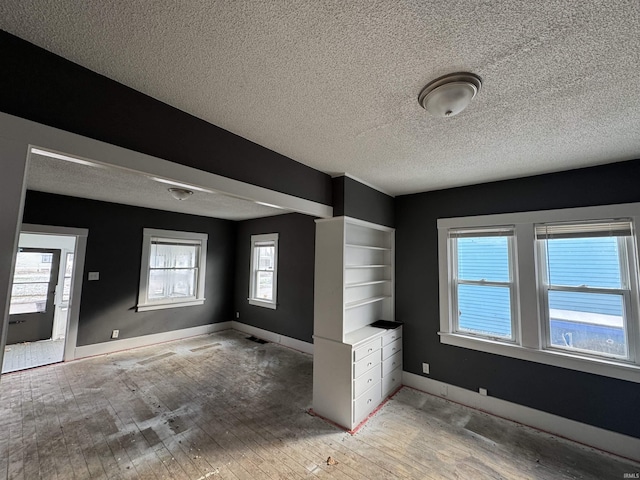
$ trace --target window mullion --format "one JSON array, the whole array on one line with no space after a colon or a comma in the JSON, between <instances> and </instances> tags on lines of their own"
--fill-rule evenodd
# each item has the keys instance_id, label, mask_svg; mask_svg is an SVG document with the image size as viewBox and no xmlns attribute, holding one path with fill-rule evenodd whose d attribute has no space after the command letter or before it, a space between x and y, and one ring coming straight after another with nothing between
<instances>
[{"instance_id":1,"label":"window mullion","mask_svg":"<svg viewBox=\"0 0 640 480\"><path fill-rule=\"evenodd\" d=\"M540 349L542 342L542 338L540 326L540 313L538 295L538 283L536 279L536 259L534 226L530 224L517 224L515 230L515 245L516 255L515 270L517 290L514 294L517 298L516 307L517 318L519 322L520 344L524 347L536 349Z\"/></svg>"}]
</instances>

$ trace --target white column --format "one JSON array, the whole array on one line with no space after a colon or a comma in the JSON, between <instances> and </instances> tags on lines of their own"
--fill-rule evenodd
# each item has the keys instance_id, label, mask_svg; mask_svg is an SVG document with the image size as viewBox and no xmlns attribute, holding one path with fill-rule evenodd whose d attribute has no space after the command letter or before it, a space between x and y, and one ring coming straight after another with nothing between
<instances>
[{"instance_id":1,"label":"white column","mask_svg":"<svg viewBox=\"0 0 640 480\"><path fill-rule=\"evenodd\" d=\"M9 308L13 273L23 211L26 183L28 145L23 142L3 138L3 132L0 132L0 164L2 172L0 176L0 308L2 308L2 320L0 326L0 366L3 360L9 317Z\"/></svg>"}]
</instances>

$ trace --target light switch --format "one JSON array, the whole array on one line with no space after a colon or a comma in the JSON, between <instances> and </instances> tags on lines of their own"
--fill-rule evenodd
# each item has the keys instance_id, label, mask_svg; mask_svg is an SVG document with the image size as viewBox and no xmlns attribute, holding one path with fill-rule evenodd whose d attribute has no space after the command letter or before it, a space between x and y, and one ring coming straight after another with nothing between
<instances>
[{"instance_id":1,"label":"light switch","mask_svg":"<svg viewBox=\"0 0 640 480\"><path fill-rule=\"evenodd\" d=\"M99 272L89 272L88 275L88 280L91 281L95 281L99 280Z\"/></svg>"}]
</instances>

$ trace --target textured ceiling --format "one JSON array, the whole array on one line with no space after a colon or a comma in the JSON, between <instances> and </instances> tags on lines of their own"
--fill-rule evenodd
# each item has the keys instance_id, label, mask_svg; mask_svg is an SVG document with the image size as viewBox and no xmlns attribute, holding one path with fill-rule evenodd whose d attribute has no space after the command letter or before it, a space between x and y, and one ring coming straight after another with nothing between
<instances>
[{"instance_id":1,"label":"textured ceiling","mask_svg":"<svg viewBox=\"0 0 640 480\"><path fill-rule=\"evenodd\" d=\"M219 194L197 191L190 197L182 201L175 200L167 190L172 186L157 182L143 174L114 167L86 166L31 153L27 182L27 189L117 203L210 217L234 220L257 218L288 213L284 210L267 207L245 200Z\"/></svg>"},{"instance_id":2,"label":"textured ceiling","mask_svg":"<svg viewBox=\"0 0 640 480\"><path fill-rule=\"evenodd\" d=\"M0 28L167 103L317 169L331 174L347 172L394 195L567 169L640 157L640 1L632 0L455 1L451 0L350 2L339 1L154 1L3 0L0 4ZM485 83L478 97L464 113L449 119L432 118L416 104L421 87L436 77L455 71L469 71L480 75Z\"/></svg>"}]
</instances>

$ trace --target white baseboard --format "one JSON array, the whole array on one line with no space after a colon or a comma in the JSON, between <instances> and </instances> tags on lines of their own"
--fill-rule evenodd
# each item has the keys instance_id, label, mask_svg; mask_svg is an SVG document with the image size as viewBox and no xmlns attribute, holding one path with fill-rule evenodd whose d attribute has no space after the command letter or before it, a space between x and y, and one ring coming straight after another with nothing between
<instances>
[{"instance_id":1,"label":"white baseboard","mask_svg":"<svg viewBox=\"0 0 640 480\"><path fill-rule=\"evenodd\" d=\"M310 354L313 354L313 344L262 329L236 321L231 321L231 328L257 337L270 342L282 345L295 350Z\"/></svg>"},{"instance_id":2,"label":"white baseboard","mask_svg":"<svg viewBox=\"0 0 640 480\"><path fill-rule=\"evenodd\" d=\"M473 408L546 432L629 459L640 462L640 439L602 429L538 410L506 401L490 396L484 396L472 391L404 371L403 376L403 385Z\"/></svg>"},{"instance_id":3,"label":"white baseboard","mask_svg":"<svg viewBox=\"0 0 640 480\"><path fill-rule=\"evenodd\" d=\"M217 323L166 332L141 336L132 338L81 346L75 348L75 359L77 359L99 355L151 345L216 332L231 329L231 321Z\"/></svg>"}]
</instances>

